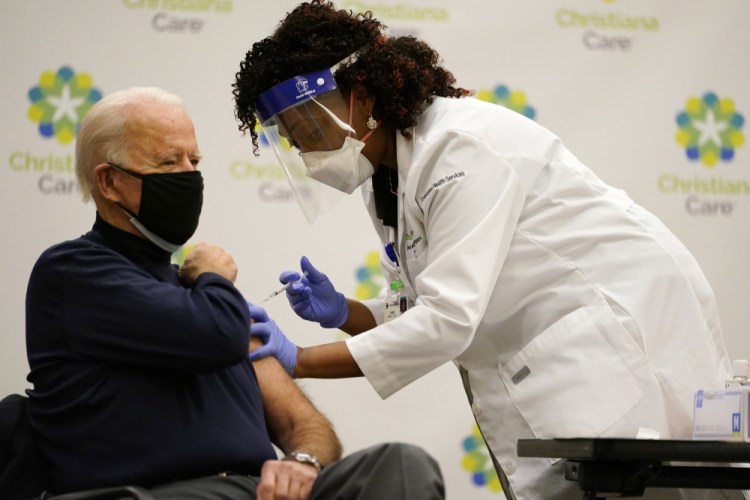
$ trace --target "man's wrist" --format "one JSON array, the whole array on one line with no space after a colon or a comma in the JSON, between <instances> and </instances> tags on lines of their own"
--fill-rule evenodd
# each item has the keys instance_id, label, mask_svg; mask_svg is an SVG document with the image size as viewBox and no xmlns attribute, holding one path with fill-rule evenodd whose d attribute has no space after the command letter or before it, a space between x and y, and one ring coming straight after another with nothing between
<instances>
[{"instance_id":1,"label":"man's wrist","mask_svg":"<svg viewBox=\"0 0 750 500\"><path fill-rule=\"evenodd\" d=\"M320 473L322 466L318 459L313 455L309 453L300 451L292 451L286 455L283 459L285 461L293 461L314 467Z\"/></svg>"}]
</instances>

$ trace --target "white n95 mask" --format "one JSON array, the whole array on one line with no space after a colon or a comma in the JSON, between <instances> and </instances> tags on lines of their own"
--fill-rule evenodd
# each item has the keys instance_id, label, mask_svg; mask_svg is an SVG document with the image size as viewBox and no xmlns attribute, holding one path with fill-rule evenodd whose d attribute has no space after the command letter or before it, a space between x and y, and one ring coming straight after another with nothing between
<instances>
[{"instance_id":1,"label":"white n95 mask","mask_svg":"<svg viewBox=\"0 0 750 500\"><path fill-rule=\"evenodd\" d=\"M346 100L335 78L335 74L342 69L350 66L356 62L359 53L353 53L332 66L293 76L272 86L261 92L255 104L255 111L262 127L262 133L274 153L307 220L311 223L320 215L334 206L346 194L350 194L374 173L373 165L361 154L365 141L379 125L371 115L366 124L370 131L355 139L357 132L352 124L356 92L350 90ZM362 112L373 112L360 106Z\"/></svg>"},{"instance_id":2,"label":"white n95 mask","mask_svg":"<svg viewBox=\"0 0 750 500\"><path fill-rule=\"evenodd\" d=\"M365 143L348 135L340 149L328 151L314 151L301 153L302 158L308 170L309 176L316 180L345 193L350 194L358 187L374 174L374 168L370 161L361 153Z\"/></svg>"}]
</instances>

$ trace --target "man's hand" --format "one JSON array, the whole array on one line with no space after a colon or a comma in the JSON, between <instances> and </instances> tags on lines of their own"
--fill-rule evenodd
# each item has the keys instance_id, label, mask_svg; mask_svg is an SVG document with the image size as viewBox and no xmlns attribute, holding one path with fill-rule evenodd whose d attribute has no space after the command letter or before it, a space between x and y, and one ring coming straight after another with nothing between
<instances>
[{"instance_id":1,"label":"man's hand","mask_svg":"<svg viewBox=\"0 0 750 500\"><path fill-rule=\"evenodd\" d=\"M256 491L258 500L307 500L312 490L314 482L319 474L317 470L312 466L292 461L268 460L263 464L260 481Z\"/></svg>"},{"instance_id":2,"label":"man's hand","mask_svg":"<svg viewBox=\"0 0 750 500\"><path fill-rule=\"evenodd\" d=\"M190 287L194 285L199 275L206 272L212 272L220 275L234 283L237 277L237 267L232 256L226 252L220 246L202 242L195 245L192 250L188 255L179 270L180 279L186 286Z\"/></svg>"}]
</instances>

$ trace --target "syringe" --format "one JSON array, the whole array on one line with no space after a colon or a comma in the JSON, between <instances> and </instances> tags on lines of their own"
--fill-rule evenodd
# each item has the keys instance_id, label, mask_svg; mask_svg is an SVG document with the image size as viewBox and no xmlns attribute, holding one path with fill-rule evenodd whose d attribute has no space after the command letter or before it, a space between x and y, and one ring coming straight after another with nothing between
<instances>
[{"instance_id":1,"label":"syringe","mask_svg":"<svg viewBox=\"0 0 750 500\"><path fill-rule=\"evenodd\" d=\"M300 277L300 279L293 281L291 281L287 283L279 289L273 292L263 300L262 299L261 303L265 303L266 302L272 298L280 294L286 290L294 283L298 282L302 279ZM306 270L303 274L306 275L308 274Z\"/></svg>"}]
</instances>

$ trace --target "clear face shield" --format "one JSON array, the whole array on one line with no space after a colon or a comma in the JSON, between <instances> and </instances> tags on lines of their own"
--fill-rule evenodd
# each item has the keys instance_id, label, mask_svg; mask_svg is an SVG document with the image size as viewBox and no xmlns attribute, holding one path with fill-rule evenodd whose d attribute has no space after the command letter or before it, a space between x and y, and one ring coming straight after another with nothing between
<instances>
[{"instance_id":1,"label":"clear face shield","mask_svg":"<svg viewBox=\"0 0 750 500\"><path fill-rule=\"evenodd\" d=\"M263 132L278 160L297 200L308 222L312 222L339 202L348 190L335 189L320 179L314 179L316 166L323 162L322 158L340 152L356 133L351 126L350 105L343 97L333 76L333 69L325 69L293 77L263 92L257 101L257 112Z\"/></svg>"}]
</instances>

